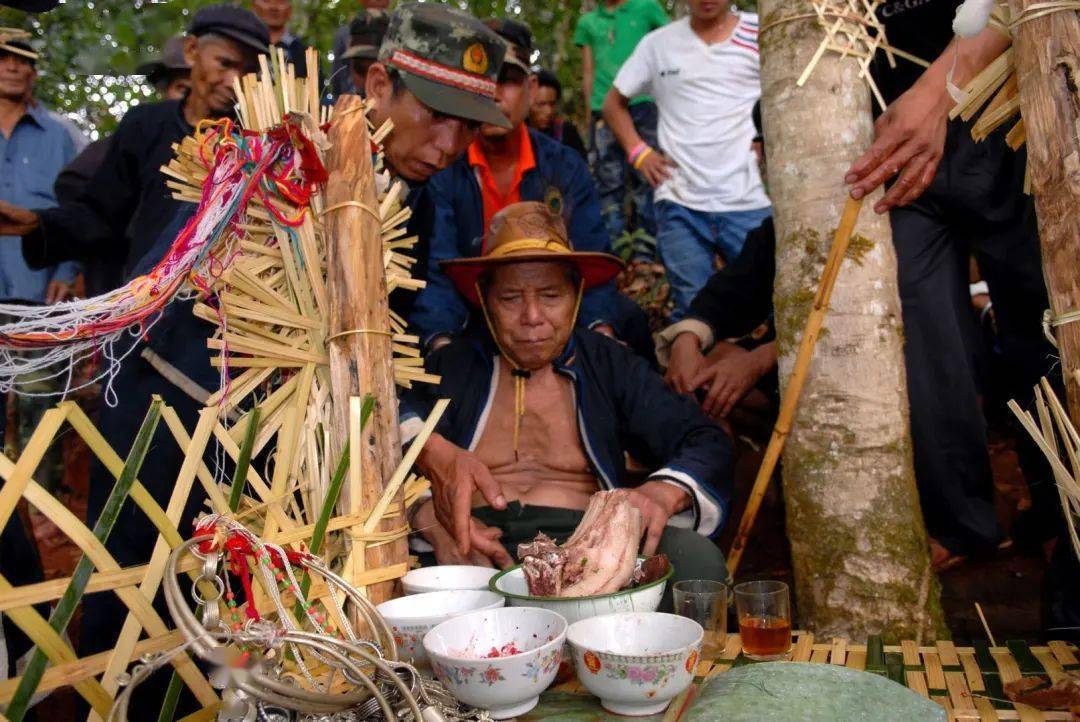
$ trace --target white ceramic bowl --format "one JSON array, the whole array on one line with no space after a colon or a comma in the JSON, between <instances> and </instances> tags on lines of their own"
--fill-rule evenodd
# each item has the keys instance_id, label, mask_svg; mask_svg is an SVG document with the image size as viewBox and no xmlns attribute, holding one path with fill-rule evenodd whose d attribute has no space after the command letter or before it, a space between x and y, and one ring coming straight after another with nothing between
<instances>
[{"instance_id":1,"label":"white ceramic bowl","mask_svg":"<svg viewBox=\"0 0 1080 722\"><path fill-rule=\"evenodd\" d=\"M537 704L539 696L553 681L560 667L567 626L566 620L554 612L532 608L502 608L464 614L439 624L424 637L423 644L435 675L457 699L468 705L489 710L493 719L506 719L526 713ZM484 656L511 644L519 653L489 658Z\"/></svg>"},{"instance_id":2,"label":"white ceramic bowl","mask_svg":"<svg viewBox=\"0 0 1080 722\"><path fill-rule=\"evenodd\" d=\"M567 639L578 678L591 693L599 697L604 708L619 715L640 716L655 714L664 710L673 699L690 685L694 677L703 638L703 628L691 619L669 614L647 612L643 613L622 613L595 617L572 624L567 631Z\"/></svg>"},{"instance_id":3,"label":"white ceramic bowl","mask_svg":"<svg viewBox=\"0 0 1080 722\"><path fill-rule=\"evenodd\" d=\"M427 658L422 645L423 636L437 625L453 617L473 611L502 608L505 601L501 595L489 591L467 590L452 590L409 595L379 604L377 609L391 627L396 645L402 659L418 665L427 665Z\"/></svg>"},{"instance_id":4,"label":"white ceramic bowl","mask_svg":"<svg viewBox=\"0 0 1080 722\"><path fill-rule=\"evenodd\" d=\"M414 594L438 591L457 590L487 590L489 581L499 570L487 567L461 565L443 565L410 570L402 579L403 588L406 594Z\"/></svg>"},{"instance_id":5,"label":"white ceramic bowl","mask_svg":"<svg viewBox=\"0 0 1080 722\"><path fill-rule=\"evenodd\" d=\"M505 596L509 607L537 607L557 612L567 619L570 624L599 615L633 611L652 612L658 609L668 580L675 569L669 564L668 572L660 579L647 585L610 594L581 597L545 597L529 595L524 572L520 565L511 568L492 577L488 588Z\"/></svg>"}]
</instances>

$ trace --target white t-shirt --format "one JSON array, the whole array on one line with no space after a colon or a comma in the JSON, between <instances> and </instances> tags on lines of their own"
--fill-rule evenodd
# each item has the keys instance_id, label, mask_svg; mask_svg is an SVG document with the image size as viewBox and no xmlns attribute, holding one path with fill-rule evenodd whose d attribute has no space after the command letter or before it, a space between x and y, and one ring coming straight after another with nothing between
<instances>
[{"instance_id":1,"label":"white t-shirt","mask_svg":"<svg viewBox=\"0 0 1080 722\"><path fill-rule=\"evenodd\" d=\"M769 205L751 145L755 134L751 109L760 96L760 66L757 40L758 15L739 12L737 27L725 41L708 46L691 28L687 17L646 34L617 75L613 85L627 98L646 94L654 97L659 110L658 137L663 152L677 164L670 179L656 189L654 199L671 201L696 210L718 212L760 209Z\"/></svg>"}]
</instances>

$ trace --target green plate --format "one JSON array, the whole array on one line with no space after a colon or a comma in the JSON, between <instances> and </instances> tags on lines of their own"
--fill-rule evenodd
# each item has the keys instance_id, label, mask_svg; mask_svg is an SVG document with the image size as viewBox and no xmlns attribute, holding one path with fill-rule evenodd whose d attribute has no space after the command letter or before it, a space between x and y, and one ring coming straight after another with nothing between
<instances>
[{"instance_id":1,"label":"green plate","mask_svg":"<svg viewBox=\"0 0 1080 722\"><path fill-rule=\"evenodd\" d=\"M740 666L714 676L701 689L689 709L682 717L682 722L876 722L945 722L947 718L944 708L899 684L878 675L829 664L773 662Z\"/></svg>"}]
</instances>

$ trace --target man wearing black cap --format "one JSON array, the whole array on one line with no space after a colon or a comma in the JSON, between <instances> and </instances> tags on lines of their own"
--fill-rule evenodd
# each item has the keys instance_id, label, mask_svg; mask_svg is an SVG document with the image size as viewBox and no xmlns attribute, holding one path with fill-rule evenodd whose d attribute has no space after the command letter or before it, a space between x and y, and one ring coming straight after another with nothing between
<instances>
[{"instance_id":1,"label":"man wearing black cap","mask_svg":"<svg viewBox=\"0 0 1080 722\"><path fill-rule=\"evenodd\" d=\"M435 221L434 206L424 184L437 172L447 167L465 151L481 124L511 125L495 103L496 79L507 47L501 39L472 16L452 8L434 4L410 3L399 6L392 15L377 60L366 73L365 96L371 105L369 117L376 128L391 119L394 128L383 142L384 161L390 173L406 182L410 188L406 201L413 211L408 232L420 239L412 254L418 260L412 271L416 278L427 278L429 241ZM391 297L391 308L405 319L409 317L416 294L398 292Z\"/></svg>"}]
</instances>

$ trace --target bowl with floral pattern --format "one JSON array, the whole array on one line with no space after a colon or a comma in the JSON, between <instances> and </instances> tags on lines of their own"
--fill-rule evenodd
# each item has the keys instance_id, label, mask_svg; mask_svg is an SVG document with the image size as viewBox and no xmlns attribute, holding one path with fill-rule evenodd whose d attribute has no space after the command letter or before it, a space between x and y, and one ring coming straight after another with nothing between
<instances>
[{"instance_id":1,"label":"bowl with floral pattern","mask_svg":"<svg viewBox=\"0 0 1080 722\"><path fill-rule=\"evenodd\" d=\"M422 643L424 635L437 625L455 616L474 611L494 609L504 606L504 599L498 594L488 591L466 590L455 590L423 593L405 596L379 604L377 609L390 626L401 659L423 667L428 662Z\"/></svg>"},{"instance_id":2,"label":"bowl with floral pattern","mask_svg":"<svg viewBox=\"0 0 1080 722\"><path fill-rule=\"evenodd\" d=\"M695 675L704 633L702 627L694 620L674 615L655 612L631 612L598 616L576 622L568 628L567 639L576 673L582 684L593 694L599 697L604 708L619 715L643 716L661 713L672 700L690 685Z\"/></svg>"},{"instance_id":3,"label":"bowl with floral pattern","mask_svg":"<svg viewBox=\"0 0 1080 722\"><path fill-rule=\"evenodd\" d=\"M544 609L520 607L506 607L468 613L439 624L424 637L423 645L434 674L459 701L470 706L489 710L493 719L506 719L524 714L536 706L540 694L554 681L562 659L567 623L561 615Z\"/></svg>"}]
</instances>

